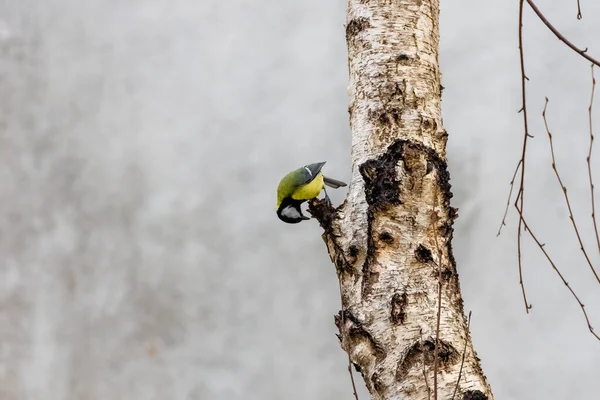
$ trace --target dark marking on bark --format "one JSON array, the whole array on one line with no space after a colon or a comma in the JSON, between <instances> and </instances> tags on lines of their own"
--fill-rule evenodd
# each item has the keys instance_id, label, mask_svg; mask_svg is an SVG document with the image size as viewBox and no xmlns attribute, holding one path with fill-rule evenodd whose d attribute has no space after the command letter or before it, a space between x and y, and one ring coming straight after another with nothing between
<instances>
[{"instance_id":1,"label":"dark marking on bark","mask_svg":"<svg viewBox=\"0 0 600 400\"><path fill-rule=\"evenodd\" d=\"M434 169L432 164L428 162L427 161L426 171L426 175L429 175L433 170Z\"/></svg>"},{"instance_id":2,"label":"dark marking on bark","mask_svg":"<svg viewBox=\"0 0 600 400\"><path fill-rule=\"evenodd\" d=\"M370 271L370 267L372 262L376 257L375 253L375 249L374 242L372 235L373 211L370 207L367 211L367 252L365 260L362 266L362 271L361 292L364 299L366 293L373 284L374 280Z\"/></svg>"},{"instance_id":3,"label":"dark marking on bark","mask_svg":"<svg viewBox=\"0 0 600 400\"><path fill-rule=\"evenodd\" d=\"M463 400L488 400L488 398L485 394L478 390L471 390L463 393Z\"/></svg>"},{"instance_id":4,"label":"dark marking on bark","mask_svg":"<svg viewBox=\"0 0 600 400\"><path fill-rule=\"evenodd\" d=\"M454 272L449 268L444 268L442 272L442 278L447 281L451 279L454 275Z\"/></svg>"},{"instance_id":5,"label":"dark marking on bark","mask_svg":"<svg viewBox=\"0 0 600 400\"><path fill-rule=\"evenodd\" d=\"M433 259L431 251L427 248L421 244L419 244L419 245L415 251L415 256L419 262L424 263L428 263L433 261Z\"/></svg>"},{"instance_id":6,"label":"dark marking on bark","mask_svg":"<svg viewBox=\"0 0 600 400\"><path fill-rule=\"evenodd\" d=\"M423 343L423 347L428 351L433 351L435 348L435 344L433 340L425 340Z\"/></svg>"},{"instance_id":7,"label":"dark marking on bark","mask_svg":"<svg viewBox=\"0 0 600 400\"><path fill-rule=\"evenodd\" d=\"M447 142L448 138L448 134L446 130L444 129L440 130L442 131L438 131L439 140L441 141L443 146L446 147Z\"/></svg>"},{"instance_id":8,"label":"dark marking on bark","mask_svg":"<svg viewBox=\"0 0 600 400\"><path fill-rule=\"evenodd\" d=\"M390 145L385 153L374 159L368 160L359 166L359 170L365 183L365 196L368 204L367 217L367 253L362 269L362 278L361 289L364 296L376 280L379 275L370 273L370 266L375 257L375 248L372 228L375 211L387 208L389 206L401 204L399 197L399 188L400 184L396 172L396 167L402 158L402 152L405 141L396 141Z\"/></svg>"},{"instance_id":9,"label":"dark marking on bark","mask_svg":"<svg viewBox=\"0 0 600 400\"><path fill-rule=\"evenodd\" d=\"M350 310L346 309L345 311L344 309L344 318L347 320L351 321L353 324L358 325L362 325L362 324L358 319ZM340 313L340 318L341 316L341 311Z\"/></svg>"},{"instance_id":10,"label":"dark marking on bark","mask_svg":"<svg viewBox=\"0 0 600 400\"><path fill-rule=\"evenodd\" d=\"M421 123L423 130L430 131L435 131L437 127L437 124L434 119L429 118L425 117L421 117Z\"/></svg>"},{"instance_id":11,"label":"dark marking on bark","mask_svg":"<svg viewBox=\"0 0 600 400\"><path fill-rule=\"evenodd\" d=\"M402 111L397 108L391 108L388 112L388 117L389 115L388 121L390 121L390 125L393 121L393 124L398 125L400 124L401 118L401 112Z\"/></svg>"},{"instance_id":12,"label":"dark marking on bark","mask_svg":"<svg viewBox=\"0 0 600 400\"><path fill-rule=\"evenodd\" d=\"M343 258L338 254L336 258L335 263L336 268L340 271L344 271L347 267Z\"/></svg>"},{"instance_id":13,"label":"dark marking on bark","mask_svg":"<svg viewBox=\"0 0 600 400\"><path fill-rule=\"evenodd\" d=\"M424 351L423 347L420 342L415 342L408 350L404 355L399 363L396 373L396 381L402 382L405 378L412 367L416 365L423 360L422 352Z\"/></svg>"},{"instance_id":14,"label":"dark marking on bark","mask_svg":"<svg viewBox=\"0 0 600 400\"><path fill-rule=\"evenodd\" d=\"M395 82L394 87L394 95L396 95L402 97L403 93L403 89L400 84L399 82Z\"/></svg>"},{"instance_id":15,"label":"dark marking on bark","mask_svg":"<svg viewBox=\"0 0 600 400\"><path fill-rule=\"evenodd\" d=\"M419 143L412 143L412 146L419 148L425 153L428 163L430 163L432 168L436 170L437 174L438 184L442 194L444 204L442 205L449 207L450 200L453 196L451 192L450 176L448 170L446 161L444 160L431 148Z\"/></svg>"},{"instance_id":16,"label":"dark marking on bark","mask_svg":"<svg viewBox=\"0 0 600 400\"><path fill-rule=\"evenodd\" d=\"M385 388L383 384L382 380L378 371L376 371L372 374L371 379L371 381L376 392L379 393L383 393L383 392Z\"/></svg>"},{"instance_id":17,"label":"dark marking on bark","mask_svg":"<svg viewBox=\"0 0 600 400\"><path fill-rule=\"evenodd\" d=\"M387 107L368 111L368 115L369 119L376 120L380 128L392 129L400 125L401 119L401 109L397 107Z\"/></svg>"},{"instance_id":18,"label":"dark marking on bark","mask_svg":"<svg viewBox=\"0 0 600 400\"><path fill-rule=\"evenodd\" d=\"M370 24L369 19L362 17L358 17L349 22L346 27L346 40L349 42L360 32L372 26Z\"/></svg>"},{"instance_id":19,"label":"dark marking on bark","mask_svg":"<svg viewBox=\"0 0 600 400\"><path fill-rule=\"evenodd\" d=\"M362 323L354 316L350 310L346 309L347 310L343 310L344 314L342 316L342 310L338 311L338 314L334 315L334 321L337 328L341 331L342 327L342 321L349 321L358 326L362 326Z\"/></svg>"},{"instance_id":20,"label":"dark marking on bark","mask_svg":"<svg viewBox=\"0 0 600 400\"><path fill-rule=\"evenodd\" d=\"M346 309L346 321L351 320L352 324L347 331L348 339L351 342L350 347L354 348L361 342L370 349L366 352L367 357L374 356L377 363L384 359L386 354L385 350L376 342L370 332L368 332L360 322ZM360 365L360 360L357 360Z\"/></svg>"},{"instance_id":21,"label":"dark marking on bark","mask_svg":"<svg viewBox=\"0 0 600 400\"><path fill-rule=\"evenodd\" d=\"M367 202L370 208L376 208L388 205L402 204L399 198L399 187L400 183L396 173L396 167L403 155L403 148L406 141L398 140L389 146L386 152L377 158L367 161L360 166L359 170L365 182L365 193Z\"/></svg>"},{"instance_id":22,"label":"dark marking on bark","mask_svg":"<svg viewBox=\"0 0 600 400\"><path fill-rule=\"evenodd\" d=\"M393 235L389 232L388 231L384 231L379 234L379 240L384 243L388 245L390 245L394 244L394 239Z\"/></svg>"},{"instance_id":23,"label":"dark marking on bark","mask_svg":"<svg viewBox=\"0 0 600 400\"><path fill-rule=\"evenodd\" d=\"M456 358L458 354L457 353L452 346L445 342L441 341L440 342L440 346L441 344L438 354L438 356L442 362L442 363L446 363L450 362L454 358Z\"/></svg>"},{"instance_id":24,"label":"dark marking on bark","mask_svg":"<svg viewBox=\"0 0 600 400\"><path fill-rule=\"evenodd\" d=\"M406 292L401 293L396 293L392 296L391 305L391 316L390 318L393 323L398 323L402 324L405 322L406 314L405 310L408 303L408 300Z\"/></svg>"},{"instance_id":25,"label":"dark marking on bark","mask_svg":"<svg viewBox=\"0 0 600 400\"><path fill-rule=\"evenodd\" d=\"M396 57L396 61L400 62L403 61L410 60L410 57L408 55L404 54L400 54Z\"/></svg>"},{"instance_id":26,"label":"dark marking on bark","mask_svg":"<svg viewBox=\"0 0 600 400\"><path fill-rule=\"evenodd\" d=\"M359 250L357 246L355 245L350 245L348 249L348 259L347 257L348 262L352 264L352 265L356 263L359 252Z\"/></svg>"},{"instance_id":27,"label":"dark marking on bark","mask_svg":"<svg viewBox=\"0 0 600 400\"><path fill-rule=\"evenodd\" d=\"M410 369L417 367L421 369L423 361L429 367L434 366L435 344L435 338L431 338L420 342L415 342L406 352L399 363L396 372L396 379L401 382L405 379ZM440 347L438 352L439 364L439 368L442 369L459 362L461 357L452 345L440 339Z\"/></svg>"}]
</instances>

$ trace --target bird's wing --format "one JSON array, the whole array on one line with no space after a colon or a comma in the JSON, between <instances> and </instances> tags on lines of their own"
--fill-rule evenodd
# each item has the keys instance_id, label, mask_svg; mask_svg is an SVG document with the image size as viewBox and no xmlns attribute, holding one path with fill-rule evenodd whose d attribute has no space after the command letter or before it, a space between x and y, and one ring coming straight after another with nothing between
<instances>
[{"instance_id":1,"label":"bird's wing","mask_svg":"<svg viewBox=\"0 0 600 400\"><path fill-rule=\"evenodd\" d=\"M277 207L279 207L284 198L293 194L298 188L311 182L320 172L325 162L321 162L307 165L291 172L286 175L281 181L278 188L278 196Z\"/></svg>"},{"instance_id":2,"label":"bird's wing","mask_svg":"<svg viewBox=\"0 0 600 400\"><path fill-rule=\"evenodd\" d=\"M336 189L340 187L344 187L348 185L344 182L331 178L324 176L324 184L332 188Z\"/></svg>"}]
</instances>

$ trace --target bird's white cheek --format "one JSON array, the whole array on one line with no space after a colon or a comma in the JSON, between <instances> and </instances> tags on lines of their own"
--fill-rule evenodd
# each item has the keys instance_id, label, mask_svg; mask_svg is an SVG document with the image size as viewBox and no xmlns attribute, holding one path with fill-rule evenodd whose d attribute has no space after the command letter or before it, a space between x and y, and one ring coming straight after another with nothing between
<instances>
[{"instance_id":1,"label":"bird's white cheek","mask_svg":"<svg viewBox=\"0 0 600 400\"><path fill-rule=\"evenodd\" d=\"M289 206L291 207L286 207L282 210L281 214L286 217L292 219L296 219L301 218L301 215L296 208Z\"/></svg>"}]
</instances>

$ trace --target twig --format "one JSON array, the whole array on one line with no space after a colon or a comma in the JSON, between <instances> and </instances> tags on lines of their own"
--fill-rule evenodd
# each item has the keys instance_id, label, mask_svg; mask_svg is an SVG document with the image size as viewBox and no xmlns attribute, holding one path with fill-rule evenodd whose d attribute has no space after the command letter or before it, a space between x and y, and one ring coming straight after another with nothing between
<instances>
[{"instance_id":1,"label":"twig","mask_svg":"<svg viewBox=\"0 0 600 400\"><path fill-rule=\"evenodd\" d=\"M529 313L529 311L532 307L532 305L528 303L525 289L523 280L522 269L522 263L521 240L521 228L523 221L522 213L519 213L519 218L518 233L517 231L518 237L517 243L518 261L519 281L520 287L521 285L522 294L526 309L526 313ZM520 201L518 196L514 205L518 209L520 209L518 202Z\"/></svg>"},{"instance_id":2,"label":"twig","mask_svg":"<svg viewBox=\"0 0 600 400\"><path fill-rule=\"evenodd\" d=\"M442 284L442 253L439 245L437 231L438 233L438 216L435 210L438 204L437 198L438 190L434 190L434 209L432 210L432 214L434 226L434 238L438 256L437 266L438 268L438 302L437 309L436 332L434 354L434 400L438 400L438 388L437 384L438 366L439 344L439 340L441 316L441 306Z\"/></svg>"},{"instance_id":3,"label":"twig","mask_svg":"<svg viewBox=\"0 0 600 400\"><path fill-rule=\"evenodd\" d=\"M580 4L580 0L577 0L577 19L580 20L582 19L582 16Z\"/></svg>"},{"instance_id":4,"label":"twig","mask_svg":"<svg viewBox=\"0 0 600 400\"><path fill-rule=\"evenodd\" d=\"M422 333L422 329L420 329L421 344L423 360L422 359L423 365L423 374L426 387L428 395L428 399L431 399L431 388L430 388L428 379L425 367L426 365L426 355L424 350L423 349L423 342L424 344Z\"/></svg>"},{"instance_id":5,"label":"twig","mask_svg":"<svg viewBox=\"0 0 600 400\"><path fill-rule=\"evenodd\" d=\"M353 391L353 393L355 400L359 400L358 396L354 379L353 374L351 368L351 361L349 353L348 356L348 371L350 375Z\"/></svg>"},{"instance_id":6,"label":"twig","mask_svg":"<svg viewBox=\"0 0 600 400\"><path fill-rule=\"evenodd\" d=\"M525 73L523 45L523 37L522 33L523 23L523 12L524 0L520 0L519 17L519 32L518 30L521 74L522 104L521 112L523 112L524 130L522 153L520 162L521 164L521 172L519 188L515 202L515 206L522 211L519 214L519 220L517 228L518 261L519 277L519 282L521 286L523 298L527 314L532 306L527 302L526 293L523 281L522 266L521 241L522 237L521 233L523 225L524 192L527 141L530 136L528 126L526 94L526 81L528 79Z\"/></svg>"},{"instance_id":7,"label":"twig","mask_svg":"<svg viewBox=\"0 0 600 400\"><path fill-rule=\"evenodd\" d=\"M497 237L500 236L502 228L506 225L506 218L510 205L510 201L511 199L514 186L514 182L517 174L522 163L522 158L518 163L514 173L511 181L510 182L510 188L506 206L502 220L499 229L497 233Z\"/></svg>"},{"instance_id":8,"label":"twig","mask_svg":"<svg viewBox=\"0 0 600 400\"><path fill-rule=\"evenodd\" d=\"M600 62L595 59L587 54L587 47L583 50L579 48L572 43L553 26L541 12L535 4L533 0L526 0L529 5L540 19L552 32L556 37L581 56L596 65L600 67Z\"/></svg>"},{"instance_id":9,"label":"twig","mask_svg":"<svg viewBox=\"0 0 600 400\"><path fill-rule=\"evenodd\" d=\"M600 253L600 239L596 220L595 205L594 187L591 168L591 160L593 145L594 138L593 131L593 121L592 112L593 106L596 81L594 75L594 67L593 63L591 67L592 83L592 88L589 107L588 110L589 127L590 141L589 150L587 158L588 173L589 179L591 199L592 217L595 234L599 253Z\"/></svg>"},{"instance_id":10,"label":"twig","mask_svg":"<svg viewBox=\"0 0 600 400\"><path fill-rule=\"evenodd\" d=\"M341 281L341 277L338 276L338 280L340 293L341 309L341 323L340 332L342 336L342 349L343 347L343 342L346 337L345 312L343 301ZM351 366L352 366L351 358L349 352L345 350L347 354L348 358L348 367L347 367L350 377L354 396L355 400L359 400Z\"/></svg>"},{"instance_id":11,"label":"twig","mask_svg":"<svg viewBox=\"0 0 600 400\"><path fill-rule=\"evenodd\" d=\"M470 311L468 315L467 331L466 333L463 351L461 363L457 380L454 392L453 393L452 400L454 400L456 394L458 389L464 364L467 346L468 340L470 333L471 311Z\"/></svg>"},{"instance_id":12,"label":"twig","mask_svg":"<svg viewBox=\"0 0 600 400\"><path fill-rule=\"evenodd\" d=\"M517 206L517 210L519 213L526 230L533 239L539 248L543 253L559 277L568 289L579 305L584 315L588 328L590 332L596 339L600 340L600 336L594 332L594 328L591 326L589 318L585 309L585 306L565 279L545 249L545 245L540 242L534 234L522 215L521 211Z\"/></svg>"},{"instance_id":13,"label":"twig","mask_svg":"<svg viewBox=\"0 0 600 400\"><path fill-rule=\"evenodd\" d=\"M546 131L549 139L551 155L552 157L552 166L564 196L569 213L569 217L571 221L581 250L594 276L600 285L600 278L596 272L586 251L579 232L572 210L568 195L566 186L564 185L557 168L556 163L552 135L549 129L546 116L546 111L549 99L547 97L542 114Z\"/></svg>"}]
</instances>

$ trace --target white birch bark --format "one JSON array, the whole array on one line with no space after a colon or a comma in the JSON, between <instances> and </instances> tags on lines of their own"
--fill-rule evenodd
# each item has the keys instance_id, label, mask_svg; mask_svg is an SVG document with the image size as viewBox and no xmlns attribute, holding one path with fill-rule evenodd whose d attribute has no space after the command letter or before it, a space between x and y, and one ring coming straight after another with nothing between
<instances>
[{"instance_id":1,"label":"white birch bark","mask_svg":"<svg viewBox=\"0 0 600 400\"><path fill-rule=\"evenodd\" d=\"M437 399L453 399L466 342L466 354L455 399L493 399L468 334L451 242L456 210L449 205L451 196L446 161L446 133L442 126L441 107L441 75L438 62L439 21L439 0L349 0L346 31L349 57L349 112L353 138L352 143L353 173L347 201L334 212L322 203L312 203L311 211L325 229L324 238L340 279L343 311L336 319L341 335L342 346L362 375L373 400L433 399L436 332L438 307L438 282L442 284L438 356Z\"/></svg>"}]
</instances>

